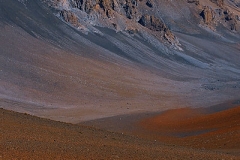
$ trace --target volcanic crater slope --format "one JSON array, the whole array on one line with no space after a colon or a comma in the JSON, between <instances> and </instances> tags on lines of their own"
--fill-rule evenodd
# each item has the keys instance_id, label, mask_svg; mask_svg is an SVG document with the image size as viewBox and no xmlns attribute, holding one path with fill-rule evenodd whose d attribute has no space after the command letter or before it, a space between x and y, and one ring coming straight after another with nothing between
<instances>
[{"instance_id":1,"label":"volcanic crater slope","mask_svg":"<svg viewBox=\"0 0 240 160\"><path fill-rule=\"evenodd\" d=\"M216 152L196 150L187 148L165 145L164 145L159 142L149 141L131 136L121 134L88 127L59 122L43 119L25 114L22 114L2 109L0 109L1 120L2 122L1 129L2 133L1 142L1 158L6 159L17 159L15 158L24 159L140 159L215 159L236 159L239 157Z\"/></svg>"},{"instance_id":2,"label":"volcanic crater slope","mask_svg":"<svg viewBox=\"0 0 240 160\"><path fill-rule=\"evenodd\" d=\"M94 0L0 0L0 94L1 132L3 133L0 158L12 159L17 157L39 159L119 159L223 159L238 159L237 155L239 148L234 144L239 138L239 107L218 113L222 103L239 106L240 80L240 51L239 0ZM106 120L105 129L111 130L106 124L110 123L119 129L124 129L130 125L128 133L135 129L131 122L137 119L144 131L140 133L148 137L139 138L123 134L123 130L118 133L77 125L81 122L90 125ZM192 109L187 110L175 108L190 107L208 107L215 106L214 113L203 114ZM169 109L160 116L141 120L147 114L156 114ZM219 135L224 138L225 145L220 142ZM174 116L168 122L169 115ZM165 137L161 137L162 134L170 134ZM180 119L185 115L188 119ZM172 135L180 136L173 139ZM219 125L214 122L224 122ZM200 147L207 147L203 151ZM205 141L204 145L198 144ZM175 124L179 122L181 127ZM224 151L218 148L218 144ZM21 114L13 111L26 113ZM229 126L230 122L235 124Z\"/></svg>"},{"instance_id":3,"label":"volcanic crater slope","mask_svg":"<svg viewBox=\"0 0 240 160\"><path fill-rule=\"evenodd\" d=\"M0 98L0 105L7 109L28 113L57 120L76 123L87 120L129 113L150 112L189 106L194 107L207 107L227 101L239 99L240 84L239 27L239 7L237 1L224 1L223 5L213 1L204 0L200 1L155 1L122 0L110 1L43 0L32 1L28 0L1 0L0 11ZM209 8L210 12L204 12L205 8Z\"/></svg>"}]
</instances>

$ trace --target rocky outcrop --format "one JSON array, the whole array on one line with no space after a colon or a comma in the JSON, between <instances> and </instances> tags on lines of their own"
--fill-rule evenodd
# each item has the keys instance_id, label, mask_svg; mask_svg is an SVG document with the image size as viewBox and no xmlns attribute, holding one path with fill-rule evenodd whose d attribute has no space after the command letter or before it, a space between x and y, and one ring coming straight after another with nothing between
<instances>
[{"instance_id":1,"label":"rocky outcrop","mask_svg":"<svg viewBox=\"0 0 240 160\"><path fill-rule=\"evenodd\" d=\"M136 17L137 13L137 9L136 9L138 1L136 0L126 0L126 3L123 7L126 13L127 18L132 19Z\"/></svg>"},{"instance_id":2,"label":"rocky outcrop","mask_svg":"<svg viewBox=\"0 0 240 160\"><path fill-rule=\"evenodd\" d=\"M110 18L111 18L111 16L113 11L120 12L120 13L123 12L126 16L127 18L132 19L136 18L137 10L136 8L138 3L138 0L71 0L71 4L73 8L77 8L87 13L90 13L96 9L102 8L101 9L106 13L104 14Z\"/></svg>"},{"instance_id":3,"label":"rocky outcrop","mask_svg":"<svg viewBox=\"0 0 240 160\"><path fill-rule=\"evenodd\" d=\"M215 14L213 10L209 7L207 6L208 7L204 7L204 8L200 14L200 17L201 15L203 19L205 24L209 25L213 22L214 18L214 14Z\"/></svg>"},{"instance_id":4,"label":"rocky outcrop","mask_svg":"<svg viewBox=\"0 0 240 160\"><path fill-rule=\"evenodd\" d=\"M143 26L153 31L159 31L167 41L173 44L175 42L176 38L170 30L165 24L163 21L156 17L152 15L143 15L139 21L137 22L139 23Z\"/></svg>"},{"instance_id":5,"label":"rocky outcrop","mask_svg":"<svg viewBox=\"0 0 240 160\"><path fill-rule=\"evenodd\" d=\"M138 21L142 26L146 27L151 30L158 31L166 31L167 27L166 26L160 19L155 17L156 16L148 15L143 15L139 21Z\"/></svg>"},{"instance_id":6,"label":"rocky outcrop","mask_svg":"<svg viewBox=\"0 0 240 160\"><path fill-rule=\"evenodd\" d=\"M213 27L219 24L220 23L224 25L226 27L233 31L236 31L237 29L237 23L238 16L232 13L227 9L215 9L215 12L212 8L208 7L204 7L204 8L200 14L202 17L204 21L204 23L210 27Z\"/></svg>"},{"instance_id":7,"label":"rocky outcrop","mask_svg":"<svg viewBox=\"0 0 240 160\"><path fill-rule=\"evenodd\" d=\"M224 5L224 0L209 0L214 3L218 6L222 8Z\"/></svg>"},{"instance_id":8,"label":"rocky outcrop","mask_svg":"<svg viewBox=\"0 0 240 160\"><path fill-rule=\"evenodd\" d=\"M199 3L200 5L199 0L188 0L187 3L196 3L194 4L199 5Z\"/></svg>"},{"instance_id":9,"label":"rocky outcrop","mask_svg":"<svg viewBox=\"0 0 240 160\"><path fill-rule=\"evenodd\" d=\"M200 24L205 26L215 31L217 27L217 26L221 25L233 31L236 31L240 29L239 22L238 20L239 16L235 14L233 8L235 7L230 7L230 9L228 5L226 5L224 0L209 0L209 2L205 1L206 2L199 1L201 2L199 6L198 4L198 9L202 10L199 13L203 20ZM195 3L195 0L189 0L186 2L191 3ZM234 0L232 0L231 3L233 6L237 4ZM213 3L208 3L211 2Z\"/></svg>"},{"instance_id":10,"label":"rocky outcrop","mask_svg":"<svg viewBox=\"0 0 240 160\"><path fill-rule=\"evenodd\" d=\"M98 1L89 0L85 1L87 0L71 0L71 3L70 3L73 8L77 8L87 13L89 13L93 10L94 6L95 6L101 1L97 0Z\"/></svg>"},{"instance_id":11,"label":"rocky outcrop","mask_svg":"<svg viewBox=\"0 0 240 160\"><path fill-rule=\"evenodd\" d=\"M154 34L159 38L160 37L164 40L172 44L177 42L176 38L170 30L161 19L154 15L149 15L147 8L154 8L155 1L151 0L43 0L49 2L51 6L60 11L60 17L65 21L78 28L89 28L89 26L102 26L114 29L118 31L126 31L130 34L134 34L138 32L137 31L143 29L139 24L148 29L155 32Z\"/></svg>"},{"instance_id":12,"label":"rocky outcrop","mask_svg":"<svg viewBox=\"0 0 240 160\"><path fill-rule=\"evenodd\" d=\"M229 10L225 10L224 13L225 20L228 24L229 22L230 29L233 30L237 30L237 22L238 16L237 16L232 13L231 14Z\"/></svg>"},{"instance_id":13,"label":"rocky outcrop","mask_svg":"<svg viewBox=\"0 0 240 160\"><path fill-rule=\"evenodd\" d=\"M153 7L153 3L152 0L147 0L146 5L151 8Z\"/></svg>"},{"instance_id":14,"label":"rocky outcrop","mask_svg":"<svg viewBox=\"0 0 240 160\"><path fill-rule=\"evenodd\" d=\"M78 17L73 13L69 11L63 10L60 12L60 15L65 21L70 23L71 24L76 27L80 26L79 25Z\"/></svg>"}]
</instances>

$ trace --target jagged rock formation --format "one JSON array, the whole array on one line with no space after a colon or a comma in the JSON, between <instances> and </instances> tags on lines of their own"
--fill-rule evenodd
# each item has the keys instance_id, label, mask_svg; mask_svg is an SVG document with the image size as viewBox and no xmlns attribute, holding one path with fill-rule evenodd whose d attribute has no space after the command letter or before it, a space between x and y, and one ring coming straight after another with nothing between
<instances>
[{"instance_id":1,"label":"jagged rock formation","mask_svg":"<svg viewBox=\"0 0 240 160\"><path fill-rule=\"evenodd\" d=\"M153 7L153 3L152 0L147 0L146 5L151 8Z\"/></svg>"},{"instance_id":2,"label":"jagged rock formation","mask_svg":"<svg viewBox=\"0 0 240 160\"><path fill-rule=\"evenodd\" d=\"M194 4L199 5L199 0L189 0L186 2L191 3L196 3Z\"/></svg>"},{"instance_id":3,"label":"jagged rock formation","mask_svg":"<svg viewBox=\"0 0 240 160\"><path fill-rule=\"evenodd\" d=\"M137 8L136 10L137 4L137 0L126 0L125 5L123 5L123 7L126 13L127 18L132 19L136 17L137 13Z\"/></svg>"},{"instance_id":4,"label":"jagged rock formation","mask_svg":"<svg viewBox=\"0 0 240 160\"><path fill-rule=\"evenodd\" d=\"M234 13L228 9L223 0L209 0L212 2L218 6L219 7L213 7L205 5L200 5L200 7L199 7L201 10L200 15L202 18L205 25L214 30L215 30L217 26L222 25L227 28L233 31L237 31L239 30L238 19L239 16ZM188 3L193 3L194 1L189 0Z\"/></svg>"},{"instance_id":5,"label":"jagged rock formation","mask_svg":"<svg viewBox=\"0 0 240 160\"><path fill-rule=\"evenodd\" d=\"M214 11L209 7L204 7L203 11L199 14L201 15L203 19L205 24L209 25L213 22L214 18Z\"/></svg>"},{"instance_id":6,"label":"jagged rock formation","mask_svg":"<svg viewBox=\"0 0 240 160\"><path fill-rule=\"evenodd\" d=\"M85 32L92 31L88 29L94 26L98 26L105 27L113 29L117 31L125 31L131 34L135 34L144 27L148 29L152 32L155 32L154 35L158 34L162 39L168 42L173 45L179 45L178 41L169 28L164 22L161 17L157 12L152 12L149 10L156 10L157 5L158 3L151 0L43 0L59 11L59 14L62 19L73 26L80 29ZM187 0L186 3L192 3L196 5L196 8L200 9L199 14L202 18L201 24L209 28L215 32L217 25L222 25L227 28L233 31L237 31L239 28L238 22L239 16L236 15L229 11L226 7L224 0L208 0L208 3L203 3L203 1L195 0ZM215 7L208 5L213 3L216 4Z\"/></svg>"},{"instance_id":7,"label":"jagged rock formation","mask_svg":"<svg viewBox=\"0 0 240 160\"><path fill-rule=\"evenodd\" d=\"M137 30L143 30L140 28L144 27L150 30L155 32L162 37L162 40L167 41L173 45L178 45L179 42L164 22L158 16L154 15L150 15L149 13L144 13L146 12L142 9L138 7L141 2L141 5L145 4L146 8L154 8L154 2L151 0L142 1L144 0L83 0L45 0L50 6L55 8L55 9L59 10L59 14L62 19L76 27L84 25L80 23L88 23L92 25L107 27L113 29L120 31L126 31L131 34L137 33ZM86 12L87 16L82 14Z\"/></svg>"},{"instance_id":8,"label":"jagged rock formation","mask_svg":"<svg viewBox=\"0 0 240 160\"><path fill-rule=\"evenodd\" d=\"M70 0L70 4L73 8L77 8L89 14L90 13L99 9L102 9L106 15L107 16L110 18L112 14L110 14L114 11L121 13L126 15L127 18L132 19L136 18L137 10L136 8L138 3L138 0L117 0L119 1L113 0L95 0L97 1L91 0Z\"/></svg>"},{"instance_id":9,"label":"jagged rock formation","mask_svg":"<svg viewBox=\"0 0 240 160\"><path fill-rule=\"evenodd\" d=\"M216 6L223 7L224 5L224 0L209 0L212 2L216 4L218 5Z\"/></svg>"},{"instance_id":10,"label":"jagged rock formation","mask_svg":"<svg viewBox=\"0 0 240 160\"><path fill-rule=\"evenodd\" d=\"M63 19L67 22L68 22L74 26L77 27L79 26L79 22L78 18L75 14L71 12L66 10L62 10L60 13L61 17L63 17Z\"/></svg>"},{"instance_id":11,"label":"jagged rock formation","mask_svg":"<svg viewBox=\"0 0 240 160\"><path fill-rule=\"evenodd\" d=\"M225 20L229 23L231 30L237 30L237 26L236 28L237 24L237 16L232 13L231 14L228 10L224 12Z\"/></svg>"},{"instance_id":12,"label":"jagged rock formation","mask_svg":"<svg viewBox=\"0 0 240 160\"><path fill-rule=\"evenodd\" d=\"M142 25L150 29L150 30L159 31L166 31L167 29L166 25L158 18L155 18L157 17L150 15L152 16L148 15L143 15L139 21L138 22Z\"/></svg>"},{"instance_id":13,"label":"jagged rock formation","mask_svg":"<svg viewBox=\"0 0 240 160\"><path fill-rule=\"evenodd\" d=\"M169 29L164 23L163 21L156 17L151 15L143 15L139 21L138 22L145 27L146 27L151 30L155 31L159 31L163 33L164 38L170 42L171 42L172 39L176 39L176 38Z\"/></svg>"}]
</instances>

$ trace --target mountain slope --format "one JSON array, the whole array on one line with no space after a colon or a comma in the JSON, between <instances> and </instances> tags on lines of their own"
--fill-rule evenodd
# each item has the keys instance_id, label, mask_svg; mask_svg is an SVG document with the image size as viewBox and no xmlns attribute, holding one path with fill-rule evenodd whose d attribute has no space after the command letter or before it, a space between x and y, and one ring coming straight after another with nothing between
<instances>
[{"instance_id":1,"label":"mountain slope","mask_svg":"<svg viewBox=\"0 0 240 160\"><path fill-rule=\"evenodd\" d=\"M153 141L149 141L131 136L125 135L118 133L110 132L89 127L70 124L43 119L25 114L22 114L2 109L0 109L1 121L1 129L2 133L1 140L1 158L6 159L17 159L15 158L24 159L193 159L220 159L224 158L229 159L236 159L239 157L211 151L203 151L180 147L164 145L158 142Z\"/></svg>"},{"instance_id":2,"label":"mountain slope","mask_svg":"<svg viewBox=\"0 0 240 160\"><path fill-rule=\"evenodd\" d=\"M239 99L240 83L240 61L239 30L233 31L227 26L218 25L215 31L205 24L198 25L205 22L200 15L204 0L200 2L200 6L184 1L173 2L167 1L160 2L154 1L154 6L150 7L142 0L136 7L137 13L135 18L128 14L128 10L123 10L119 2L120 12L112 10L119 20L106 19L107 15L102 8L88 12L68 4L74 1L62 1L60 6L54 1L31 1L1 0L0 13L0 79L0 105L5 108L22 112L26 112L40 116L63 121L76 122L127 113L151 111L159 111L167 109L187 106L194 107L211 106L225 101ZM211 2L212 7L216 4ZM73 23L77 21L77 26ZM122 24L123 20L127 23ZM114 21L115 25L110 22Z\"/></svg>"}]
</instances>

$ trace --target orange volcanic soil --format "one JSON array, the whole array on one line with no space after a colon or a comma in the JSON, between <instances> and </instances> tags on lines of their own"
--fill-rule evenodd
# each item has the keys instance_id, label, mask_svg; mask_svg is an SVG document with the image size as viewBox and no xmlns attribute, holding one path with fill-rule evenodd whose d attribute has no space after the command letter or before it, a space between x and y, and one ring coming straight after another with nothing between
<instances>
[{"instance_id":1,"label":"orange volcanic soil","mask_svg":"<svg viewBox=\"0 0 240 160\"><path fill-rule=\"evenodd\" d=\"M157 116L152 117L141 120L140 125L148 134L144 133L145 137L149 137L157 139L169 143L193 147L197 148L223 151L239 155L240 151L240 106L226 110L213 113L208 113L203 109L193 109L187 108L170 110L163 113Z\"/></svg>"},{"instance_id":2,"label":"orange volcanic soil","mask_svg":"<svg viewBox=\"0 0 240 160\"><path fill-rule=\"evenodd\" d=\"M90 127L53 121L28 115L0 109L1 125L1 134L0 159L77 159L145 159L204 159L237 159L240 157L219 152L195 149L170 145L165 145L155 141L144 139L118 133L97 129Z\"/></svg>"}]
</instances>

